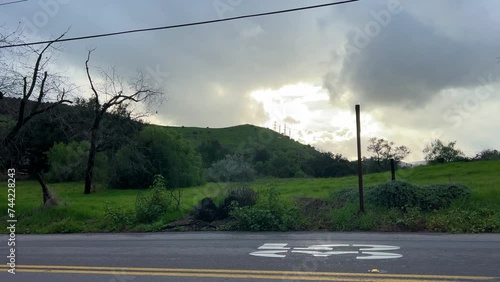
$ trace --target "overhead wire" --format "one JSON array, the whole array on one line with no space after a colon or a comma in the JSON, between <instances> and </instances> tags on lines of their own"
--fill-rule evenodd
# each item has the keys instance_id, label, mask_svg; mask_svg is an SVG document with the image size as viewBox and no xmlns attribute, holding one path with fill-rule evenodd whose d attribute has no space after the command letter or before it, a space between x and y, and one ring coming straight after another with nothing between
<instances>
[{"instance_id":1,"label":"overhead wire","mask_svg":"<svg viewBox=\"0 0 500 282\"><path fill-rule=\"evenodd\" d=\"M0 3L0 6L3 6L13 4L24 2L29 1L27 0L16 0L18 1L13 1L4 3Z\"/></svg>"},{"instance_id":2,"label":"overhead wire","mask_svg":"<svg viewBox=\"0 0 500 282\"><path fill-rule=\"evenodd\" d=\"M266 16L280 14L305 10L314 9L337 5L350 3L359 1L361 0L344 0L346 1L335 2L301 7L254 14L245 15L212 20L202 21L180 24L156 27L137 29L128 30L116 32L98 34L58 39L57 42L63 42L74 41L105 37L134 33L153 31L159 30L170 29L192 26L202 25L235 20L256 17ZM38 41L0 46L0 49L45 44L47 44L55 40L44 40L42 41Z\"/></svg>"}]
</instances>

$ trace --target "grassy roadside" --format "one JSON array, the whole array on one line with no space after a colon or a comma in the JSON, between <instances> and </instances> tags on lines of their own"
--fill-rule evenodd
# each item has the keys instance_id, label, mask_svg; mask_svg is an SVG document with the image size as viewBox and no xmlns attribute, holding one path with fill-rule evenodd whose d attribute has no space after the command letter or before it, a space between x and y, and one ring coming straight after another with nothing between
<instances>
[{"instance_id":1,"label":"grassy roadside","mask_svg":"<svg viewBox=\"0 0 500 282\"><path fill-rule=\"evenodd\" d=\"M358 214L356 204L347 204L334 211L330 211L333 225L332 230L364 230L393 231L400 227L404 230L419 230L423 228L427 230L457 232L492 232L484 229L484 225L493 226L500 225L500 161L483 161L479 162L457 163L425 166L402 170L397 173L397 178L421 185L440 183L458 182L466 185L473 190L473 194L467 201L455 200L449 208L429 213L413 210L403 213L397 210L390 210L377 207L367 206L367 214ZM115 230L105 215L105 206L128 212L133 212L138 190L104 190L88 195L83 195L83 183L65 183L51 184L50 187L61 203L58 207L41 208L41 190L35 181L21 181L17 183L16 194L17 233L62 233L85 232L109 232ZM278 189L284 200L292 201L300 197L329 199L331 193L342 188L358 186L356 177L325 179L260 179L251 185L257 190L263 190L271 184ZM219 198L224 194L226 185L209 183L200 187L183 189L182 204L181 210L172 210L154 223L134 225L128 231L159 231L169 222L180 218L190 210L203 198L208 197ZM365 186L371 186L387 181L391 176L387 173L365 175ZM1 221L7 222L7 190L5 185L0 194ZM307 227L315 230L315 225ZM423 222L428 225L422 228ZM2 234L7 232L2 228ZM500 232L494 228L493 232Z\"/></svg>"}]
</instances>

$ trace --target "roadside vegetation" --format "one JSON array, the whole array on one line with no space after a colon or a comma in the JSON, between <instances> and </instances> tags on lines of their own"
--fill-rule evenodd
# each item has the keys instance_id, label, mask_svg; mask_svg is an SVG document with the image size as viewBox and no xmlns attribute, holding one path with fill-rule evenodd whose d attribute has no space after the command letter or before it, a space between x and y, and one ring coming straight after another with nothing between
<instances>
[{"instance_id":1,"label":"roadside vegetation","mask_svg":"<svg viewBox=\"0 0 500 282\"><path fill-rule=\"evenodd\" d=\"M460 162L423 166L399 170L396 175L399 181L391 182L389 172L365 175L365 213L360 213L357 195L357 177L311 179L298 179L260 178L253 182L209 183L197 187L181 188L181 206L176 205L176 189L167 190L163 179L158 177L150 189L105 189L87 196L81 194L82 182L70 182L51 184L52 191L60 204L52 207L41 207L40 202L40 192L36 181L25 180L18 183L16 206L19 221L18 233L126 232L177 230L246 230L251 231L268 230L395 231L428 231L462 233L500 232L500 174L500 161L480 161L476 162ZM0 201L7 202L6 193L0 193ZM0 220L6 220L6 211L2 211ZM195 211L203 206L203 211Z\"/></svg>"}]
</instances>

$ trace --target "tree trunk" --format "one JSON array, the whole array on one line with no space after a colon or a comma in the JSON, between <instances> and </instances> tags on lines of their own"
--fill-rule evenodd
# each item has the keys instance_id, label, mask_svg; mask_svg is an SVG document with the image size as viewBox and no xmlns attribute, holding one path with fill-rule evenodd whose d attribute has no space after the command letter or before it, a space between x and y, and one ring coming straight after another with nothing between
<instances>
[{"instance_id":1,"label":"tree trunk","mask_svg":"<svg viewBox=\"0 0 500 282\"><path fill-rule=\"evenodd\" d=\"M34 173L37 180L38 181L42 188L43 200L43 204L46 205L52 199L52 195L44 180L41 172L39 171L37 171Z\"/></svg>"},{"instance_id":2,"label":"tree trunk","mask_svg":"<svg viewBox=\"0 0 500 282\"><path fill-rule=\"evenodd\" d=\"M90 194L91 192L93 173L95 161L96 149L97 136L98 126L94 125L92 129L91 130L91 136L89 154L87 166L85 176L85 183L84 194Z\"/></svg>"}]
</instances>

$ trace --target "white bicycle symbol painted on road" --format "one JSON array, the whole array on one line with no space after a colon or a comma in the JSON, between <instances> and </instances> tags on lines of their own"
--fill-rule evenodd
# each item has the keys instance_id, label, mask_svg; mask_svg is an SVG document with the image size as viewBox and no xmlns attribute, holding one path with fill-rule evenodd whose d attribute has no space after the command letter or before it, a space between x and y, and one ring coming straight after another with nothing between
<instances>
[{"instance_id":1,"label":"white bicycle symbol painted on road","mask_svg":"<svg viewBox=\"0 0 500 282\"><path fill-rule=\"evenodd\" d=\"M357 254L356 259L364 260L381 259L389 259L402 258L401 254L386 252L400 249L400 246L378 245L354 244L335 244L313 245L306 247L288 247L288 243L266 243L259 247L258 250L249 254L253 256L279 258L283 258L290 253L299 253L312 255L315 257L328 257L334 255ZM357 250L348 251L342 250L335 250L335 248L356 248Z\"/></svg>"}]
</instances>

